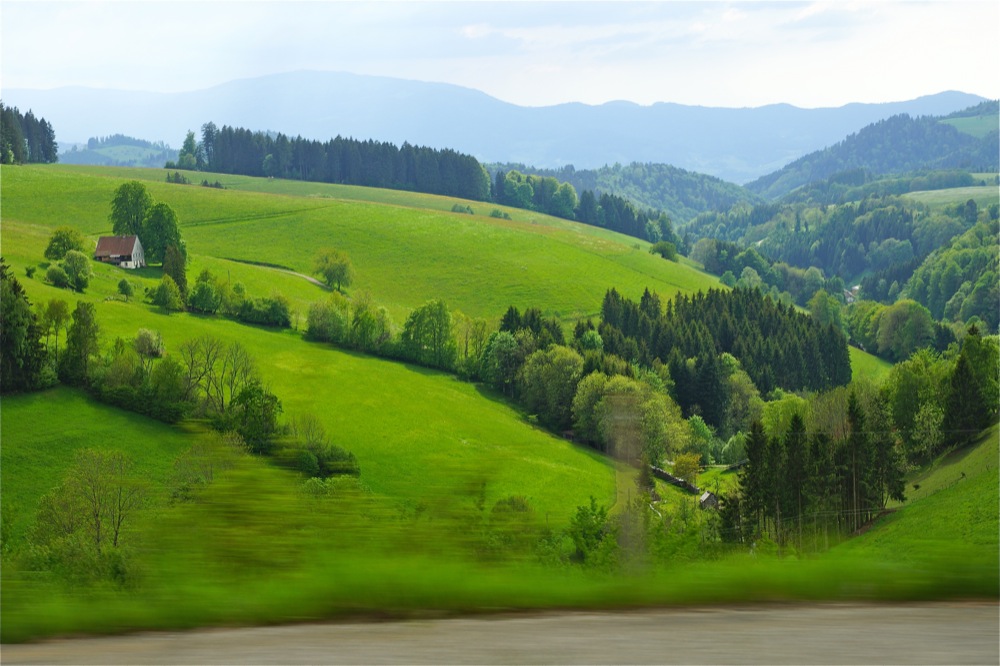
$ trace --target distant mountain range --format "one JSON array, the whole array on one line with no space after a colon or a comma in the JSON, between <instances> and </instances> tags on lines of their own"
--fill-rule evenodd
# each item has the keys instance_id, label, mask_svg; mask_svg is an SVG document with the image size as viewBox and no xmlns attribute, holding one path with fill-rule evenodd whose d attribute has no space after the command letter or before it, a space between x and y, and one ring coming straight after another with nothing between
<instances>
[{"instance_id":1,"label":"distant mountain range","mask_svg":"<svg viewBox=\"0 0 1000 666\"><path fill-rule=\"evenodd\" d=\"M302 71L234 81L199 91L179 93L153 93L73 87L48 90L4 89L3 102L45 116L53 125L58 140L71 143L119 133L178 146L189 129L198 132L202 124L231 125L323 140L341 136L452 149L473 155L483 162L529 164L537 167L593 169L617 163L661 163L743 184L775 171L806 154L831 145L870 124L899 114L940 116L978 104L985 98L960 92L944 92L907 101L881 104L849 104L838 108L804 109L785 104L740 109L691 106L669 103L642 106L628 102L614 102L593 106L576 103L544 107L523 107L500 101L481 92L453 85L331 72Z\"/></svg>"}]
</instances>

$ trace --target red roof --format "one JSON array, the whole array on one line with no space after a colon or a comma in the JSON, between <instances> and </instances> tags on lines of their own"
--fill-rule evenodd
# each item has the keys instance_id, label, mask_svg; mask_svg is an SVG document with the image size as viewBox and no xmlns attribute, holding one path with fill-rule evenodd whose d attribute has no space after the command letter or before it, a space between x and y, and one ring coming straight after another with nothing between
<instances>
[{"instance_id":1,"label":"red roof","mask_svg":"<svg viewBox=\"0 0 1000 666\"><path fill-rule=\"evenodd\" d=\"M95 252L95 258L115 256L132 256L137 239L135 235L123 236L100 237L97 244L97 248Z\"/></svg>"}]
</instances>

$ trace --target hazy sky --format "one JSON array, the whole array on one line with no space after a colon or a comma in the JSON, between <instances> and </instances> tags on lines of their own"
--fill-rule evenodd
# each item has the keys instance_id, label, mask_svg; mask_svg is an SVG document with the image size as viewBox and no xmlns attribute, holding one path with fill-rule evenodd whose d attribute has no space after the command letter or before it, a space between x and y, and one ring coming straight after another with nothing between
<instances>
[{"instance_id":1,"label":"hazy sky","mask_svg":"<svg viewBox=\"0 0 1000 666\"><path fill-rule=\"evenodd\" d=\"M168 92L200 89L234 79L302 69L342 71L457 84L475 88L509 102L534 106L573 101L596 103L619 99L645 104L661 101L735 107L782 102L808 107L902 100L950 89L1000 98L1000 4L997 0L928 2L613 2L157 2L22 2L0 0L1 51L0 88L49 88L71 85Z\"/></svg>"}]
</instances>

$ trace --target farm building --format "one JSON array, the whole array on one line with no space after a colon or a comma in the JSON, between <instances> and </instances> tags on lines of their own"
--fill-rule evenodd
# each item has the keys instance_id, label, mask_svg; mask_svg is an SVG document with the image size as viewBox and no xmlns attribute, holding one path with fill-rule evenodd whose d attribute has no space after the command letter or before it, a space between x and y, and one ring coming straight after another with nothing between
<instances>
[{"instance_id":1,"label":"farm building","mask_svg":"<svg viewBox=\"0 0 1000 666\"><path fill-rule=\"evenodd\" d=\"M99 238L94 258L99 261L116 265L130 269L145 267L144 253L142 246L137 236L130 235L128 236L103 236Z\"/></svg>"}]
</instances>

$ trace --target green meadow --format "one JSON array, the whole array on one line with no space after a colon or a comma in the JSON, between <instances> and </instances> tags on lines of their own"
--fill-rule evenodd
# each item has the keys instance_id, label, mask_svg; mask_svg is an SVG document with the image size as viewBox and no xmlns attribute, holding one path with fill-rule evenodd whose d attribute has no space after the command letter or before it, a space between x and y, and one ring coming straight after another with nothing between
<instances>
[{"instance_id":1,"label":"green meadow","mask_svg":"<svg viewBox=\"0 0 1000 666\"><path fill-rule=\"evenodd\" d=\"M940 122L951 125L960 131L978 138L984 137L990 133L997 130L1000 119L997 114L982 115L967 117L942 119Z\"/></svg>"},{"instance_id":2,"label":"green meadow","mask_svg":"<svg viewBox=\"0 0 1000 666\"><path fill-rule=\"evenodd\" d=\"M976 186L927 191L911 192L903 196L928 206L932 209L963 204L972 198L979 208L985 208L992 204L1000 203L1000 194L996 185L988 185L984 186Z\"/></svg>"}]
</instances>

